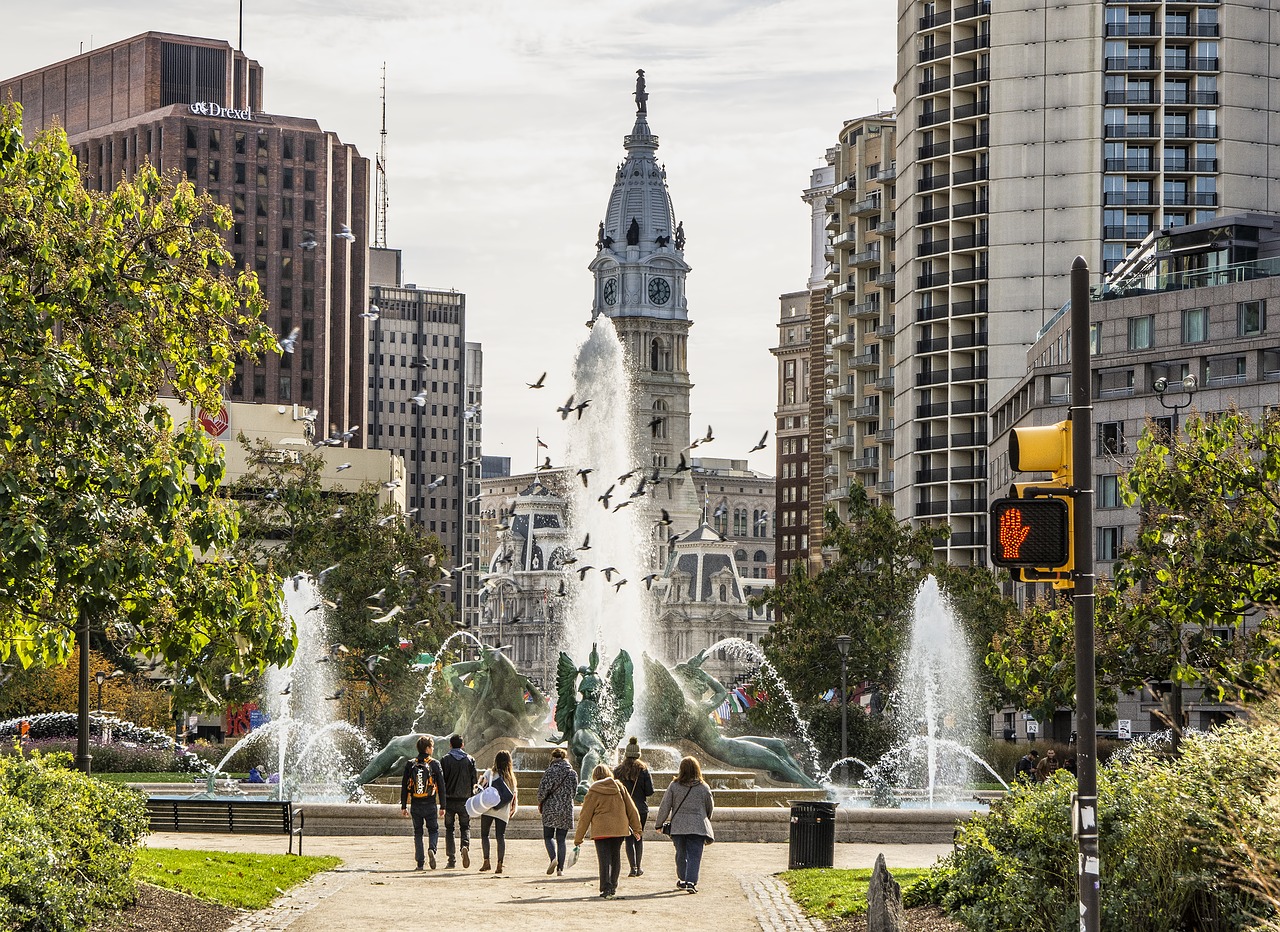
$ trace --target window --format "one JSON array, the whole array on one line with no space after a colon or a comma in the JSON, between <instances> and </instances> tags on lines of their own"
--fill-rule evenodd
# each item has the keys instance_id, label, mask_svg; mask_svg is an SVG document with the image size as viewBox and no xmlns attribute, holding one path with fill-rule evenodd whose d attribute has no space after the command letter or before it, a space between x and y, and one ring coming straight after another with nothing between
<instances>
[{"instance_id":1,"label":"window","mask_svg":"<svg viewBox=\"0 0 1280 932\"><path fill-rule=\"evenodd\" d=\"M1117 475L1098 475L1098 508L1113 508L1120 507L1119 486L1119 480Z\"/></svg>"},{"instance_id":2,"label":"window","mask_svg":"<svg viewBox=\"0 0 1280 932\"><path fill-rule=\"evenodd\" d=\"M1123 422L1114 421L1112 422L1103 422L1098 425L1098 455L1121 454L1125 452Z\"/></svg>"},{"instance_id":3,"label":"window","mask_svg":"<svg viewBox=\"0 0 1280 932\"><path fill-rule=\"evenodd\" d=\"M315 161L316 157L316 149L315 140L311 138L304 139L304 159L309 162Z\"/></svg>"},{"instance_id":4,"label":"window","mask_svg":"<svg viewBox=\"0 0 1280 932\"><path fill-rule=\"evenodd\" d=\"M1182 342L1185 344L1203 342L1208 339L1207 329L1208 325L1208 308L1183 309L1181 321Z\"/></svg>"},{"instance_id":5,"label":"window","mask_svg":"<svg viewBox=\"0 0 1280 932\"><path fill-rule=\"evenodd\" d=\"M1265 301L1254 301L1240 302L1237 307L1238 336L1253 336L1261 334L1265 327Z\"/></svg>"},{"instance_id":6,"label":"window","mask_svg":"<svg viewBox=\"0 0 1280 932\"><path fill-rule=\"evenodd\" d=\"M294 186L293 175L293 168L284 168L282 172L282 188L285 190L292 190Z\"/></svg>"},{"instance_id":7,"label":"window","mask_svg":"<svg viewBox=\"0 0 1280 932\"><path fill-rule=\"evenodd\" d=\"M1098 527L1097 532L1097 559L1114 561L1118 559L1122 538L1122 527Z\"/></svg>"},{"instance_id":8,"label":"window","mask_svg":"<svg viewBox=\"0 0 1280 932\"><path fill-rule=\"evenodd\" d=\"M1098 355L1101 351L1101 324L1096 322L1090 324L1089 340L1090 344L1090 355Z\"/></svg>"},{"instance_id":9,"label":"window","mask_svg":"<svg viewBox=\"0 0 1280 932\"><path fill-rule=\"evenodd\" d=\"M236 132L235 137L235 154L242 155L246 154L246 134L243 132Z\"/></svg>"},{"instance_id":10,"label":"window","mask_svg":"<svg viewBox=\"0 0 1280 932\"><path fill-rule=\"evenodd\" d=\"M1152 314L1128 319L1128 350L1135 350L1150 349L1153 344L1154 319Z\"/></svg>"}]
</instances>

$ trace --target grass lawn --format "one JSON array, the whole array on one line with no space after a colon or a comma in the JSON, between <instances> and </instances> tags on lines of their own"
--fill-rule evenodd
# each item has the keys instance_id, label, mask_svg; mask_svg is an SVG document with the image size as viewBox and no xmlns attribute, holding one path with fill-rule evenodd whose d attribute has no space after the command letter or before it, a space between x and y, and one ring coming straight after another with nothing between
<instances>
[{"instance_id":1,"label":"grass lawn","mask_svg":"<svg viewBox=\"0 0 1280 932\"><path fill-rule=\"evenodd\" d=\"M205 778L199 775L190 773L158 772L107 773L93 772L91 776L104 781L122 783L157 783L192 784L198 779L203 783ZM247 776L247 774L231 774L233 778L239 779ZM225 779L225 775L220 775L219 780Z\"/></svg>"},{"instance_id":2,"label":"grass lawn","mask_svg":"<svg viewBox=\"0 0 1280 932\"><path fill-rule=\"evenodd\" d=\"M808 914L825 920L851 915L860 915L866 913L868 884L872 873L871 869L803 869L783 872L779 875L788 886L791 897ZM927 869L893 869L889 872L904 890L925 874Z\"/></svg>"},{"instance_id":3,"label":"grass lawn","mask_svg":"<svg viewBox=\"0 0 1280 932\"><path fill-rule=\"evenodd\" d=\"M341 862L339 858L302 856L211 852L176 849L143 849L138 849L133 872L137 880L231 907L252 910L260 909L270 904L277 896L319 872L331 869Z\"/></svg>"}]
</instances>

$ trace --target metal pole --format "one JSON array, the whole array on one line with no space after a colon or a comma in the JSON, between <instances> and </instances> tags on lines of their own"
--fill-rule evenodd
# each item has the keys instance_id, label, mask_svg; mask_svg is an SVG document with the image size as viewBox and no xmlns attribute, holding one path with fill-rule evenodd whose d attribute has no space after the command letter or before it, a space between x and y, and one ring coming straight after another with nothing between
<instances>
[{"instance_id":1,"label":"metal pole","mask_svg":"<svg viewBox=\"0 0 1280 932\"><path fill-rule=\"evenodd\" d=\"M1097 816L1097 771L1094 618L1095 607L1094 576L1092 437L1089 271L1084 257L1075 258L1071 272L1071 372L1072 472L1075 489L1073 537L1074 543L1074 607L1077 720L1077 791L1073 806L1073 829L1078 841L1079 932L1100 932L1100 873Z\"/></svg>"},{"instance_id":2,"label":"metal pole","mask_svg":"<svg viewBox=\"0 0 1280 932\"><path fill-rule=\"evenodd\" d=\"M846 759L848 755L847 714L847 654L842 652L841 663L841 757L843 762L841 766L842 783L848 785L848 764Z\"/></svg>"},{"instance_id":3,"label":"metal pole","mask_svg":"<svg viewBox=\"0 0 1280 932\"><path fill-rule=\"evenodd\" d=\"M77 739L76 768L86 774L90 774L92 756L89 751L90 720L89 715L89 670L90 624L88 613L82 609L78 637L79 641Z\"/></svg>"}]
</instances>

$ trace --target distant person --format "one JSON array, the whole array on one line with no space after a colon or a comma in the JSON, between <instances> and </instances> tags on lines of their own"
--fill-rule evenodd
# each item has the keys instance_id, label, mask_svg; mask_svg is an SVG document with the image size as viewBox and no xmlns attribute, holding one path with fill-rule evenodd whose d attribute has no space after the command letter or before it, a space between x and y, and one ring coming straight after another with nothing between
<instances>
[{"instance_id":1,"label":"distant person","mask_svg":"<svg viewBox=\"0 0 1280 932\"><path fill-rule=\"evenodd\" d=\"M402 778L401 797L401 815L413 818L416 871L422 871L424 864L423 830L425 825L428 835L427 857L432 871L437 867L436 855L439 833L438 817L444 813L446 800L444 775L440 763L432 758L434 739L429 736L420 736L417 742L417 758L406 763Z\"/></svg>"},{"instance_id":2,"label":"distant person","mask_svg":"<svg viewBox=\"0 0 1280 932\"><path fill-rule=\"evenodd\" d=\"M635 804L621 783L614 778L611 768L604 764L597 764L592 773L592 782L584 799L574 838L575 849L580 846L589 831L596 847L599 872L600 898L613 899L616 895L620 869L622 844L625 836L639 836L641 829L640 818Z\"/></svg>"},{"instance_id":3,"label":"distant person","mask_svg":"<svg viewBox=\"0 0 1280 932\"><path fill-rule=\"evenodd\" d=\"M546 875L561 875L565 866L567 832L574 829L574 801L579 777L567 759L567 751L561 747L556 747L552 752L552 760L541 778L538 789L538 807L542 818L544 842L549 859Z\"/></svg>"},{"instance_id":4,"label":"distant person","mask_svg":"<svg viewBox=\"0 0 1280 932\"><path fill-rule=\"evenodd\" d=\"M245 782L251 784L265 784L266 781L262 774L260 765L255 765L250 768Z\"/></svg>"},{"instance_id":5,"label":"distant person","mask_svg":"<svg viewBox=\"0 0 1280 932\"><path fill-rule=\"evenodd\" d=\"M1037 765L1035 769L1035 779L1039 782L1047 782L1061 766L1060 762L1057 757L1055 750L1049 749Z\"/></svg>"},{"instance_id":6,"label":"distant person","mask_svg":"<svg viewBox=\"0 0 1280 932\"><path fill-rule=\"evenodd\" d=\"M655 792L648 766L641 758L641 750L635 737L631 737L624 752L624 760L614 775L627 790L638 810L641 826L641 837L627 836L625 840L626 853L630 869L629 876L636 877L644 875L641 865L643 850L643 828L647 820L648 810L648 798Z\"/></svg>"},{"instance_id":7,"label":"distant person","mask_svg":"<svg viewBox=\"0 0 1280 932\"><path fill-rule=\"evenodd\" d=\"M492 787L498 792L499 803L481 815L481 831L483 862L480 871L484 872L490 870L490 830L496 835L496 865L495 874L503 874L505 854L505 832L508 821L516 812L518 791L510 753L506 750L497 752L492 767L480 777L478 784L481 788Z\"/></svg>"},{"instance_id":8,"label":"distant person","mask_svg":"<svg viewBox=\"0 0 1280 932\"><path fill-rule=\"evenodd\" d=\"M477 791L477 770L474 759L463 749L464 740L460 734L450 736L451 749L441 762L443 775L445 804L444 808L447 864L446 869L455 867L455 819L459 828L459 840L463 869L470 866L469 846L469 832L470 816L466 809L466 800Z\"/></svg>"},{"instance_id":9,"label":"distant person","mask_svg":"<svg viewBox=\"0 0 1280 932\"><path fill-rule=\"evenodd\" d=\"M1020 782L1027 783L1035 782L1036 776L1037 752L1033 748L1028 750L1026 754L1018 760L1015 770L1015 780Z\"/></svg>"},{"instance_id":10,"label":"distant person","mask_svg":"<svg viewBox=\"0 0 1280 932\"><path fill-rule=\"evenodd\" d=\"M711 821L714 808L712 793L703 779L698 761L689 755L681 760L676 780L672 782L663 795L656 819L660 832L669 821L669 834L675 846L677 888L695 894L705 845L715 841Z\"/></svg>"},{"instance_id":11,"label":"distant person","mask_svg":"<svg viewBox=\"0 0 1280 932\"><path fill-rule=\"evenodd\" d=\"M1077 775L1077 759L1075 755L1070 755L1064 760L1063 769L1067 770L1073 777Z\"/></svg>"}]
</instances>

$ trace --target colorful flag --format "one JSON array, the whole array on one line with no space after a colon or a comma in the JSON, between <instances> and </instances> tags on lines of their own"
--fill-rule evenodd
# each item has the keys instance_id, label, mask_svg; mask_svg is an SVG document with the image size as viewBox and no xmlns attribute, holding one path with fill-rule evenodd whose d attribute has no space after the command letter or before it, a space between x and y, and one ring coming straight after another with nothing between
<instances>
[{"instance_id":1,"label":"colorful flag","mask_svg":"<svg viewBox=\"0 0 1280 932\"><path fill-rule=\"evenodd\" d=\"M548 445L541 440L540 436L536 436L536 440L537 446L541 448L545 448L549 449Z\"/></svg>"}]
</instances>

